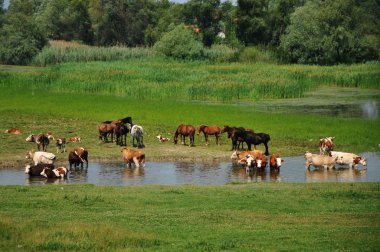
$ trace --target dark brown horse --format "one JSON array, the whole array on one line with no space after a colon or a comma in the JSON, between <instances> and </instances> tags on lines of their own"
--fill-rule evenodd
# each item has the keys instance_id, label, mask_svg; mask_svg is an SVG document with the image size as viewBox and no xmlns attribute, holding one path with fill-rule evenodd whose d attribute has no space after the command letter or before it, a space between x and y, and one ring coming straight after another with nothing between
<instances>
[{"instance_id":1,"label":"dark brown horse","mask_svg":"<svg viewBox=\"0 0 380 252\"><path fill-rule=\"evenodd\" d=\"M243 127L230 127L227 125L225 125L221 132L222 133L223 133L227 132L228 138L231 138L232 144L232 150L237 150L240 144L237 144L243 141L243 138L245 130Z\"/></svg>"},{"instance_id":2,"label":"dark brown horse","mask_svg":"<svg viewBox=\"0 0 380 252\"><path fill-rule=\"evenodd\" d=\"M220 143L220 138L221 130L219 126L215 125L209 125L211 126L205 125L200 125L198 128L197 126L198 136L202 131L205 137L206 145L208 145L208 136L211 135L215 135L216 139L216 144L219 145Z\"/></svg>"},{"instance_id":3,"label":"dark brown horse","mask_svg":"<svg viewBox=\"0 0 380 252\"><path fill-rule=\"evenodd\" d=\"M190 140L190 146L193 146L194 144L195 127L191 125L186 125L182 124L180 125L179 125L175 133L174 138L174 144L177 144L179 134L181 137L181 143L185 145L186 145L185 137L188 136L189 136Z\"/></svg>"},{"instance_id":4,"label":"dark brown horse","mask_svg":"<svg viewBox=\"0 0 380 252\"><path fill-rule=\"evenodd\" d=\"M122 123L118 123L115 128L114 131L114 132L116 139L116 144L122 146L126 146L126 138L129 131L128 127L124 124Z\"/></svg>"},{"instance_id":5,"label":"dark brown horse","mask_svg":"<svg viewBox=\"0 0 380 252\"><path fill-rule=\"evenodd\" d=\"M113 142L113 136L115 132L116 126L116 125L120 123L125 124L127 123L132 124L132 119L131 117L127 117L125 118L113 121L105 121L99 124L98 128L99 132L99 139L105 142L108 142L108 135L111 134L111 142Z\"/></svg>"}]
</instances>

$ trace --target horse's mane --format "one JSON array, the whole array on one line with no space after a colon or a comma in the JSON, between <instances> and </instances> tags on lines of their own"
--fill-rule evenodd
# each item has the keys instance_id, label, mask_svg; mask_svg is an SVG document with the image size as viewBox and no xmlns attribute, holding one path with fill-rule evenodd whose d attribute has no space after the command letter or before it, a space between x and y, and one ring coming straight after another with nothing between
<instances>
[{"instance_id":1,"label":"horse's mane","mask_svg":"<svg viewBox=\"0 0 380 252\"><path fill-rule=\"evenodd\" d=\"M124 123L128 123L132 124L132 118L130 117L125 117L127 118L120 119L118 119Z\"/></svg>"},{"instance_id":2,"label":"horse's mane","mask_svg":"<svg viewBox=\"0 0 380 252\"><path fill-rule=\"evenodd\" d=\"M112 121L104 121L101 123L105 123L108 124L114 122Z\"/></svg>"}]
</instances>

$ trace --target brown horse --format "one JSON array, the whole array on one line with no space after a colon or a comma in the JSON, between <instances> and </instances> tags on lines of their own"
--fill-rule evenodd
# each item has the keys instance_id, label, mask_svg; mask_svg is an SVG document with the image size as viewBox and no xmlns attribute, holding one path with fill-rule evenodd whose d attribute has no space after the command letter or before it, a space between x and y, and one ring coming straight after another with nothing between
<instances>
[{"instance_id":1,"label":"brown horse","mask_svg":"<svg viewBox=\"0 0 380 252\"><path fill-rule=\"evenodd\" d=\"M190 140L190 146L194 145L194 141L195 127L191 125L186 125L182 124L180 125L179 125L175 133L174 138L174 144L177 144L179 134L181 137L181 143L185 145L186 145L185 137L188 136L189 136Z\"/></svg>"},{"instance_id":2,"label":"brown horse","mask_svg":"<svg viewBox=\"0 0 380 252\"><path fill-rule=\"evenodd\" d=\"M205 137L206 145L208 145L208 136L211 135L215 135L216 139L216 144L219 145L220 143L220 138L221 130L219 126L215 125L208 126L206 125L199 125L201 126L197 127L198 134L199 136L200 132L204 132L203 133Z\"/></svg>"},{"instance_id":3,"label":"brown horse","mask_svg":"<svg viewBox=\"0 0 380 252\"><path fill-rule=\"evenodd\" d=\"M113 137L115 132L116 126L116 125L120 123L125 124L127 123L132 124L132 119L131 117L127 117L122 119L111 121L105 121L99 124L98 128L99 132L99 139L105 142L108 142L108 134L111 134L111 142L113 142Z\"/></svg>"}]
</instances>

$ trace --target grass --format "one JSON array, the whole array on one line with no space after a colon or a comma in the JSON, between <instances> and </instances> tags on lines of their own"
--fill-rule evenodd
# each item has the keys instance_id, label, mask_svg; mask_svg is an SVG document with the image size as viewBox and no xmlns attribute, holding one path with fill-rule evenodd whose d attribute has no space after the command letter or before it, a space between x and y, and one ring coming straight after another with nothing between
<instances>
[{"instance_id":1,"label":"grass","mask_svg":"<svg viewBox=\"0 0 380 252\"><path fill-rule=\"evenodd\" d=\"M143 149L149 159L207 159L211 158L228 159L231 153L231 142L224 133L222 137L222 143L219 147L215 145L215 139L211 136L209 146L205 147L203 136L196 137L196 147L175 146L172 142L161 143L155 138L159 134L172 138L177 126L182 123L197 125L204 124L231 125L251 128L259 132L267 132L272 136L269 144L270 152L276 152L283 156L296 155L303 155L306 150L318 152L318 138L331 135L336 137L335 143L337 149L354 152L371 151L378 151L378 145L380 141L379 120L364 120L360 118L335 118L319 115L292 114L255 111L251 104L239 105L169 101L142 101L121 97L81 94L51 93L39 90L17 89L3 90L0 94L0 102L1 124L3 128L17 127L23 129L24 133L20 135L13 135L1 133L0 152L0 162L8 161L19 162L24 160L25 151L35 148L34 144L26 143L25 139L29 133L53 132L56 137L66 137L79 136L83 139L80 145L88 148L91 160L101 159L114 160L120 160L120 147L111 143L105 144L99 143L97 127L101 121L110 120L132 116L134 122L143 126L145 130L144 142L147 148ZM63 161L67 160L67 154L58 154L58 159ZM54 142L48 147L49 151L55 152ZM131 137L127 136L128 146L131 147ZM74 148L78 144L69 144L68 149ZM259 149L265 149L260 144Z\"/></svg>"},{"instance_id":2,"label":"grass","mask_svg":"<svg viewBox=\"0 0 380 252\"><path fill-rule=\"evenodd\" d=\"M297 184L258 183L260 184L213 186L151 186L137 187L99 186L85 185L32 187L14 186L0 187L1 198L0 247L1 251L13 251L17 249L29 251L80 251L84 250L133 251L305 251L330 251L334 250L355 251L375 251L379 247L380 199L380 183Z\"/></svg>"}]
</instances>

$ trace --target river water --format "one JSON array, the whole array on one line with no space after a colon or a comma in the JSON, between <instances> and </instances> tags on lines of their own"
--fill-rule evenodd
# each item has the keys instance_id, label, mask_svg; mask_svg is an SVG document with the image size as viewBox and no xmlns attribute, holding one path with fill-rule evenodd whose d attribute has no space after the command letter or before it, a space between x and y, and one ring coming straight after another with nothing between
<instances>
[{"instance_id":1,"label":"river water","mask_svg":"<svg viewBox=\"0 0 380 252\"><path fill-rule=\"evenodd\" d=\"M231 161L223 162L216 161L212 162L147 162L145 168L128 168L123 162L117 163L89 163L88 169L72 169L69 173L67 179L47 179L39 176L35 177L24 174L24 167L8 169L4 168L0 170L0 185L34 185L57 184L84 184L107 185L128 185L132 186L139 185L179 185L183 184L206 185L219 185L237 182L245 183L256 182L296 182L300 183L319 182L380 182L380 156L374 153L361 153L361 155L367 158L368 165L365 167L359 165L358 169L350 169L346 167L337 166L336 169L328 170L311 168L305 171L304 156L288 157L282 157L285 161L280 172L271 172L268 166L264 171L259 171L255 170L251 173L247 174L245 170Z\"/></svg>"}]
</instances>

